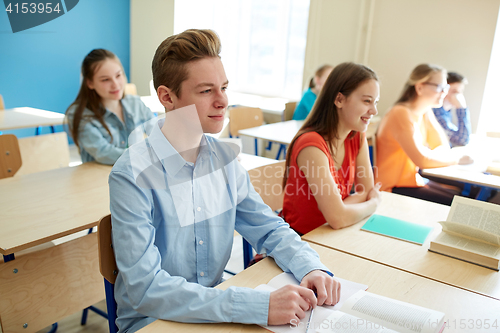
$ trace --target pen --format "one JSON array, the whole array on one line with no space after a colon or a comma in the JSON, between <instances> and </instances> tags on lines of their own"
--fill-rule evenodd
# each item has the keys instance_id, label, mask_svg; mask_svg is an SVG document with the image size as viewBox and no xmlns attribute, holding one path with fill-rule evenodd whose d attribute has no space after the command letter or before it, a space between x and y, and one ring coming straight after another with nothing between
<instances>
[{"instance_id":1,"label":"pen","mask_svg":"<svg viewBox=\"0 0 500 333\"><path fill-rule=\"evenodd\" d=\"M309 333L309 331L312 320L314 309L315 308L311 308L310 316L308 320L305 333Z\"/></svg>"}]
</instances>

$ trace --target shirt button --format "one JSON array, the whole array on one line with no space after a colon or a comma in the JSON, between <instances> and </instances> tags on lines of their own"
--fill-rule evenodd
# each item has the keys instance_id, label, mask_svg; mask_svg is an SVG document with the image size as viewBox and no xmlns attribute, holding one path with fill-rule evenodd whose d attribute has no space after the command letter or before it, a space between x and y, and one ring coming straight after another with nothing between
<instances>
[{"instance_id":1,"label":"shirt button","mask_svg":"<svg viewBox=\"0 0 500 333\"><path fill-rule=\"evenodd\" d=\"M200 272L200 276L204 277L203 276L206 274L204 272Z\"/></svg>"},{"instance_id":2,"label":"shirt button","mask_svg":"<svg viewBox=\"0 0 500 333\"><path fill-rule=\"evenodd\" d=\"M195 178L196 176L196 172L194 170L193 175Z\"/></svg>"},{"instance_id":3,"label":"shirt button","mask_svg":"<svg viewBox=\"0 0 500 333\"><path fill-rule=\"evenodd\" d=\"M201 207L198 207L197 210L198 212L201 211Z\"/></svg>"},{"instance_id":4,"label":"shirt button","mask_svg":"<svg viewBox=\"0 0 500 333\"><path fill-rule=\"evenodd\" d=\"M199 245L203 245L203 241L201 239L199 242Z\"/></svg>"}]
</instances>

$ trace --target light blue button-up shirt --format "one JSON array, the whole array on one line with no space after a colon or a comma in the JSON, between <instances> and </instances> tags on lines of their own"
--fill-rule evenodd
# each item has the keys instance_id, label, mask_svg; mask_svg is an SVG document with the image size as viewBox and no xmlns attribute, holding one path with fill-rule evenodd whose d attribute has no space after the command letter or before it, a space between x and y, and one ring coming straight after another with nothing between
<instances>
[{"instance_id":1,"label":"light blue button-up shirt","mask_svg":"<svg viewBox=\"0 0 500 333\"><path fill-rule=\"evenodd\" d=\"M91 161L96 161L102 164L113 164L123 153L128 147L128 138L130 134L135 128L154 117L150 109L142 102L138 96L131 95L127 95L121 100L124 122L121 121L115 113L106 110L104 116L104 120L110 130L112 137L97 119L87 118L93 116L93 112L84 108L82 120L80 124L79 137L80 154L83 163ZM76 106L71 106L67 112L68 122L72 122Z\"/></svg>"},{"instance_id":2,"label":"light blue button-up shirt","mask_svg":"<svg viewBox=\"0 0 500 333\"><path fill-rule=\"evenodd\" d=\"M185 322L230 322L268 324L269 292L237 287L231 287L224 291L212 288L221 282L223 271L230 257L234 231L238 231L259 252L264 249L284 271L293 273L299 282L309 272L316 269L328 270L319 260L317 253L301 240L295 232L264 203L251 184L248 174L236 159L236 155L227 145L207 136L203 136L196 164L186 162L160 131L165 119L161 119L154 126L148 138L130 147L115 164L109 178L112 221L112 233L115 255L119 271L115 285L115 297L118 308L117 324L121 332L132 332L152 322L157 318Z\"/></svg>"}]
</instances>

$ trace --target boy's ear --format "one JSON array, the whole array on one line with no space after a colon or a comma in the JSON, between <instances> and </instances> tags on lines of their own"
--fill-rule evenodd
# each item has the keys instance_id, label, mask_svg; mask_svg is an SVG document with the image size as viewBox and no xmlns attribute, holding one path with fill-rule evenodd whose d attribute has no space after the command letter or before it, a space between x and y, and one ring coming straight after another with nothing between
<instances>
[{"instance_id":1,"label":"boy's ear","mask_svg":"<svg viewBox=\"0 0 500 333\"><path fill-rule=\"evenodd\" d=\"M169 111L173 110L175 108L174 101L176 98L175 94L173 93L171 89L163 85L162 85L158 87L157 92L158 97L161 104Z\"/></svg>"},{"instance_id":2,"label":"boy's ear","mask_svg":"<svg viewBox=\"0 0 500 333\"><path fill-rule=\"evenodd\" d=\"M345 100L345 96L340 92L339 92L336 97L335 100L335 106L338 108L342 108L343 104Z\"/></svg>"}]
</instances>

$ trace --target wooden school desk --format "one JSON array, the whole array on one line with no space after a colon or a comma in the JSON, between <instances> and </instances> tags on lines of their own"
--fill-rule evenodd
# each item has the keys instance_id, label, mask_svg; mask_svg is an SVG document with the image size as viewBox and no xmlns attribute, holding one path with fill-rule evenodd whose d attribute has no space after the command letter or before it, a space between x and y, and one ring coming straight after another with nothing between
<instances>
[{"instance_id":1,"label":"wooden school desk","mask_svg":"<svg viewBox=\"0 0 500 333\"><path fill-rule=\"evenodd\" d=\"M386 192L382 192L382 201L375 214L382 215L407 221L435 227L422 246L380 235L360 230L368 218L352 226L338 230L334 230L326 224L304 235L302 239L363 258L425 277L495 298L500 300L500 272L428 251L430 242L442 230L437 221L445 221L449 211L449 206L442 205L409 197Z\"/></svg>"},{"instance_id":2,"label":"wooden school desk","mask_svg":"<svg viewBox=\"0 0 500 333\"><path fill-rule=\"evenodd\" d=\"M61 237L94 227L102 216L109 214L109 201L108 178L111 167L92 163L86 163L73 168L69 167L4 179L0 180L0 253L5 256L6 262L0 262L0 321L3 333L14 332L35 332L65 317L104 299L104 289L98 266L97 239L95 233L88 235L54 246L43 246ZM34 252L37 246L44 248Z\"/></svg>"},{"instance_id":3,"label":"wooden school desk","mask_svg":"<svg viewBox=\"0 0 500 333\"><path fill-rule=\"evenodd\" d=\"M289 120L291 121L279 122L241 130L239 132L240 135L269 141L287 145L289 145L305 121ZM366 132L367 141L370 146L373 142L380 118L378 116L370 123ZM278 157L280 156L282 147L278 153ZM283 152L286 156L286 151Z\"/></svg>"},{"instance_id":4,"label":"wooden school desk","mask_svg":"<svg viewBox=\"0 0 500 333\"><path fill-rule=\"evenodd\" d=\"M500 151L498 148L500 144L500 138L488 137L472 135L470 142L466 147L456 147L452 149L470 156L474 159L474 163L469 165L456 165L439 168L425 169L420 172L425 177L434 177L440 179L451 180L463 183L469 187L473 185L481 187L476 199L486 201L491 194L491 190L500 190L500 176L492 175L486 173L488 166L495 162L500 162Z\"/></svg>"},{"instance_id":5,"label":"wooden school desk","mask_svg":"<svg viewBox=\"0 0 500 333\"><path fill-rule=\"evenodd\" d=\"M457 165L439 168L425 169L421 172L422 176L427 177L431 176L437 178L457 181L466 184L479 186L482 188L475 199L486 201L491 193L491 190L500 190L500 176L485 173L487 165L483 167L476 164L470 165Z\"/></svg>"},{"instance_id":6,"label":"wooden school desk","mask_svg":"<svg viewBox=\"0 0 500 333\"><path fill-rule=\"evenodd\" d=\"M253 169L263 166L272 164L280 162L276 160L268 158L244 153L240 153L238 156L239 161L241 164L247 171Z\"/></svg>"},{"instance_id":7,"label":"wooden school desk","mask_svg":"<svg viewBox=\"0 0 500 333\"><path fill-rule=\"evenodd\" d=\"M447 285L406 272L317 245L311 244L312 248L318 252L323 263L338 277L352 281L368 285L367 291L402 301L444 312L448 327L444 329L446 333L455 332L495 332L495 329L487 330L479 330L479 324L484 325L487 318L490 324L496 320L500 325L500 301ZM154 333L167 332L174 333L207 332L211 333L228 332L234 333L241 332L269 332L259 326L228 323L188 324L161 320L157 320L139 331L141 333ZM234 286L254 288L260 284L264 284L282 272L272 259L266 258L216 287L222 289ZM460 325L469 324L469 320L473 320L473 325L461 329Z\"/></svg>"},{"instance_id":8,"label":"wooden school desk","mask_svg":"<svg viewBox=\"0 0 500 333\"><path fill-rule=\"evenodd\" d=\"M274 142L286 144L290 144L294 137L302 126L304 121L291 120L289 121L281 122L259 126L257 127L240 130L239 133L241 135L248 136L254 138L266 140ZM366 134L366 138L371 138L375 134L378 124L378 118L369 124Z\"/></svg>"},{"instance_id":9,"label":"wooden school desk","mask_svg":"<svg viewBox=\"0 0 500 333\"><path fill-rule=\"evenodd\" d=\"M302 125L303 125L304 121L289 120L291 121L280 122L264 125L252 128L243 129L239 131L240 135L248 136L254 138L266 140L278 143L290 144L292 140L299 130Z\"/></svg>"},{"instance_id":10,"label":"wooden school desk","mask_svg":"<svg viewBox=\"0 0 500 333\"><path fill-rule=\"evenodd\" d=\"M43 126L49 126L62 125L64 121L65 115L60 113L48 111L27 107L22 107L18 108L0 110L0 131Z\"/></svg>"}]
</instances>

